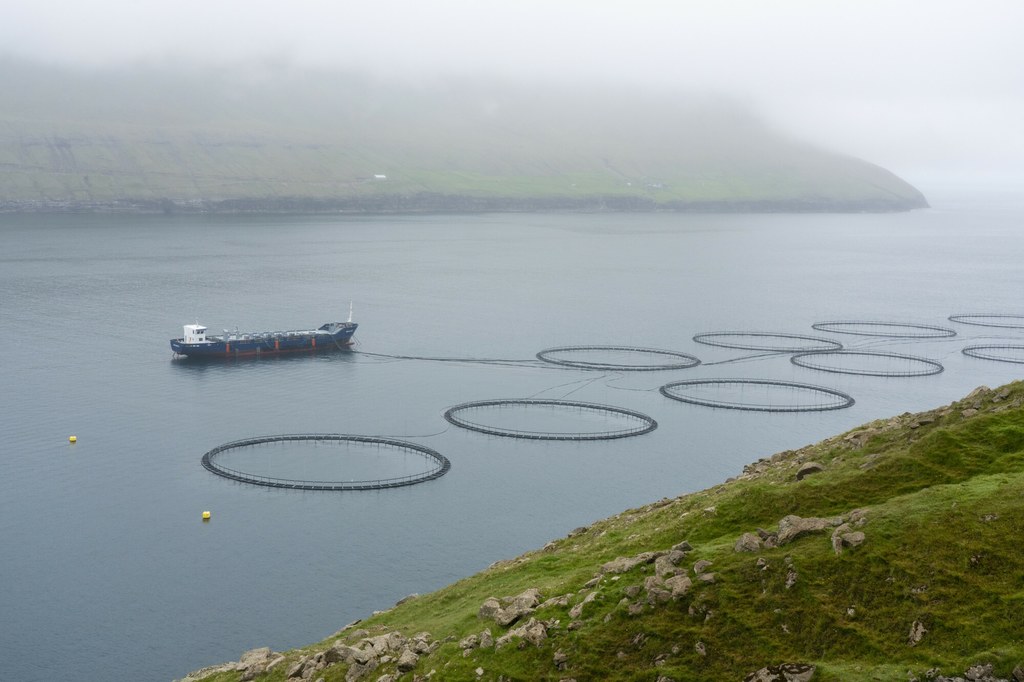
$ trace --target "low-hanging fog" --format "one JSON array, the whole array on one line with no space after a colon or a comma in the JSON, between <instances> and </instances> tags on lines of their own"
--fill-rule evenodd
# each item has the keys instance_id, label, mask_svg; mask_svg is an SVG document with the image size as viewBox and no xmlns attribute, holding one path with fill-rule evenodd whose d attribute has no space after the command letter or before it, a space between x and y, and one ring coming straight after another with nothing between
<instances>
[{"instance_id":1,"label":"low-hanging fog","mask_svg":"<svg viewBox=\"0 0 1024 682\"><path fill-rule=\"evenodd\" d=\"M348 2L316 0L288 3L195 0L79 3L68 0L10 0L0 5L0 54L87 69L138 64L188 64L192 69L212 66L335 69L427 85L453 77L494 77L532 84L630 85L662 92L724 95L750 105L777 127L823 147L867 159L916 182L958 181L1010 183L1024 179L1024 43L1018 36L1024 21L1024 4L1015 0L842 2L729 0L674 3L657 1L518 0L514 2L459 0Z\"/></svg>"}]
</instances>

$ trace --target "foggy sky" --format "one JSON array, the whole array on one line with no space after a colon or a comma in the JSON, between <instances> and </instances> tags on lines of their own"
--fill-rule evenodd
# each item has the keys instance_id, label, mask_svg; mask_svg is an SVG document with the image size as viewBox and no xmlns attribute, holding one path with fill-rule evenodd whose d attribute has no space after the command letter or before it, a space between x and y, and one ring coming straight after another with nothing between
<instances>
[{"instance_id":1,"label":"foggy sky","mask_svg":"<svg viewBox=\"0 0 1024 682\"><path fill-rule=\"evenodd\" d=\"M282 64L372 71L384 76L424 82L445 74L494 75L528 81L579 81L639 84L665 90L724 93L750 103L779 127L809 141L883 165L913 182L949 179L1024 181L1024 3L1017 0L774 0L517 0L508 2L460 0L179 0L172 2L149 0L1 0L0 5L0 52L63 64L97 67L139 62L211 64Z\"/></svg>"}]
</instances>

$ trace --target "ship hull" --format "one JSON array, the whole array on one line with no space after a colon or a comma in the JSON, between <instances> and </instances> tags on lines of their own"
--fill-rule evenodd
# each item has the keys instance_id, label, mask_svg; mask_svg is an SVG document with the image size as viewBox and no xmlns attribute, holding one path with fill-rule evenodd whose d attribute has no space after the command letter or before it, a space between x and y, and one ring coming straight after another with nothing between
<instances>
[{"instance_id":1,"label":"ship hull","mask_svg":"<svg viewBox=\"0 0 1024 682\"><path fill-rule=\"evenodd\" d=\"M195 358L223 358L246 357L292 353L303 353L326 352L346 349L352 345L352 337L358 325L351 322L344 323L330 323L317 330L280 332L267 332L247 334L226 334L220 337L212 337L197 343L189 343L183 338L169 340L171 348L175 354Z\"/></svg>"}]
</instances>

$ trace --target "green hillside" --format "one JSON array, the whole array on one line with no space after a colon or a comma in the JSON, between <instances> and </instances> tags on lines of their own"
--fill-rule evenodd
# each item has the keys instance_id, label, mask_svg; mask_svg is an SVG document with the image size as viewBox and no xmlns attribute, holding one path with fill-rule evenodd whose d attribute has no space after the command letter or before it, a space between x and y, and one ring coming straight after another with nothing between
<instances>
[{"instance_id":1,"label":"green hillside","mask_svg":"<svg viewBox=\"0 0 1024 682\"><path fill-rule=\"evenodd\" d=\"M619 89L535 87L480 80L439 80L417 84L385 82L348 74L279 68L206 70L141 67L119 70L71 70L0 59L0 78L6 93L0 100L0 210L312 210L389 211L412 210L780 210L874 211L905 210L927 205L921 193L886 170L860 160L824 152L775 133L744 108L725 100Z\"/></svg>"},{"instance_id":2,"label":"green hillside","mask_svg":"<svg viewBox=\"0 0 1024 682\"><path fill-rule=\"evenodd\" d=\"M825 681L912 680L972 679L1024 681L1024 382L997 389L980 388L961 401L927 412L881 420L800 450L784 452L748 466L741 476L715 488L629 510L429 595L413 597L306 648L279 654L266 649L249 652L240 662L202 670L194 677L217 681L309 679L314 680L599 680L694 681L739 680L766 667L792 663L791 676L757 678Z\"/></svg>"}]
</instances>

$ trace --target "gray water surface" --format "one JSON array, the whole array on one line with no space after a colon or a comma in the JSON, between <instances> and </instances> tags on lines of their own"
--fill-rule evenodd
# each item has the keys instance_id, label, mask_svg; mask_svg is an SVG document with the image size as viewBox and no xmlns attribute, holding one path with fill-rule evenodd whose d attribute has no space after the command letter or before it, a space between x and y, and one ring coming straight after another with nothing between
<instances>
[{"instance_id":1,"label":"gray water surface","mask_svg":"<svg viewBox=\"0 0 1024 682\"><path fill-rule=\"evenodd\" d=\"M0 318L7 336L0 362L0 648L4 679L167 680L265 644L279 650L312 642L411 593L425 593L618 511L717 484L760 457L819 440L872 419L949 403L981 384L994 386L1020 377L1020 365L966 358L960 351L968 343L1024 342L1021 331L951 324L950 313L1024 311L1024 210L963 202L944 208L890 215L506 215L381 217L0 216ZM257 434L327 432L398 437L434 448L452 460L451 473L427 484L375 492L316 493L257 488L218 478L199 466L202 453L221 443ZM566 398L638 410L658 420L659 429L644 436L599 442L524 441L474 433L448 424L441 415L453 404L493 398ZM831 374L794 366L787 357L711 347L692 342L694 333L744 329L829 337L854 348L909 353L939 360L946 370L935 376L898 379ZM173 359L167 343L187 323L199 321L212 331L303 328L345 318L352 299L359 328L355 352L201 364ZM699 407L668 400L656 390L665 382L702 377L766 378L811 383L847 392L858 401L852 408L821 413L765 414ZM533 358L543 348L583 344L642 346L688 352L705 363L693 369L662 372L587 371L547 365ZM809 325L823 320L882 320L947 325L959 332L952 340L884 339L814 332ZM373 476L374 458L350 465L305 448L290 460L301 474ZM503 426L560 430L558 414L514 410L493 416ZM403 475L419 464L381 457L384 476ZM619 428L588 415L570 428ZM457 362L396 359L384 356L464 358Z\"/></svg>"}]
</instances>

